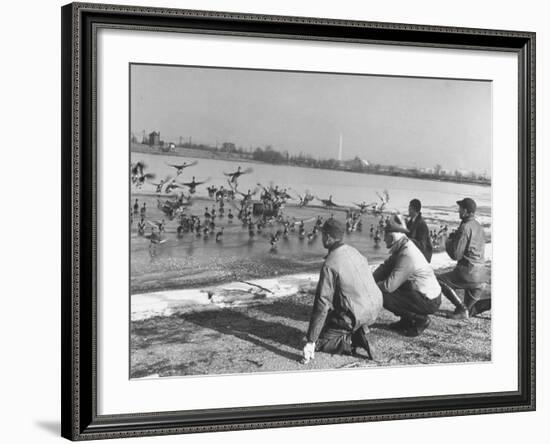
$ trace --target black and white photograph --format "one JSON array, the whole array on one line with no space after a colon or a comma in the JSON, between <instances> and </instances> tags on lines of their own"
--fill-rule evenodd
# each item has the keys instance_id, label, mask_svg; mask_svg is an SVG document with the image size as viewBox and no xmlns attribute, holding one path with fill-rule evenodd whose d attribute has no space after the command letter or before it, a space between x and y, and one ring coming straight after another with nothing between
<instances>
[{"instance_id":1,"label":"black and white photograph","mask_svg":"<svg viewBox=\"0 0 550 444\"><path fill-rule=\"evenodd\" d=\"M312 0L132 0L102 1L33 0L5 3L2 28L3 203L2 282L2 441L11 444L57 444L72 441L159 444L226 444L337 443L347 439L388 444L542 443L550 422L550 387L540 375L549 374L549 262L550 167L548 119L550 88L545 87L550 61L550 8L543 2L462 1L451 6L435 0L376 2Z\"/></svg>"},{"instance_id":2,"label":"black and white photograph","mask_svg":"<svg viewBox=\"0 0 550 444\"><path fill-rule=\"evenodd\" d=\"M130 379L279 372L491 362L492 356L491 266L492 256L492 82L487 79L435 78L324 72L273 70L130 63L128 166L130 273L130 323Z\"/></svg>"}]
</instances>

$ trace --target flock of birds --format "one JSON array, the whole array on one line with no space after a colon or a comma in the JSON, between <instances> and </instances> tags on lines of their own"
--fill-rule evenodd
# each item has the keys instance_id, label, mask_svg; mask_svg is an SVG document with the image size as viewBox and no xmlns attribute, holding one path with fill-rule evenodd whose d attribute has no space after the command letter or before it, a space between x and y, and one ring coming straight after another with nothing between
<instances>
[{"instance_id":1,"label":"flock of birds","mask_svg":"<svg viewBox=\"0 0 550 444\"><path fill-rule=\"evenodd\" d=\"M341 207L346 212L346 233L363 230L362 214L372 214L379 221L370 226L369 235L373 239L375 248L379 248L384 226L388 216L386 214L390 197L387 190L377 194L379 201L371 203L355 203L353 208L343 206L333 202L332 195L325 199L320 198L307 191L301 194L294 190L273 185L265 186L259 183L253 190L240 191L238 181L241 176L253 172L252 168L243 169L239 166L236 171L223 173L226 178L227 186L212 186L205 187L209 198L213 200L212 204L206 207L202 217L191 213L190 209L196 201L195 195L198 188L209 182L210 178L198 182L193 175L191 181L184 182L180 180L185 169L197 165L197 161L178 164L166 164L175 169L175 176L169 176L158 182L154 182L155 174L147 172L147 166L142 162L131 163L130 174L132 186L138 191L147 183L155 187L157 198L157 207L164 216L161 220L151 220L147 217L149 211L145 202L140 203L137 197L130 210L130 225L137 219L137 235L150 239L149 251L151 256L156 256L160 245L166 242L166 219L177 222L176 235L180 239L187 235L193 235L206 241L212 237L218 242L223 242L224 228L240 226L248 232L250 241L261 235L269 240L270 251L276 252L280 239L288 240L290 236L295 236L302 241L306 239L310 243L315 241L325 220L321 215L300 220L286 216L284 210L287 201L295 201L296 207L306 207L317 199L325 210ZM433 232L434 240L442 235L442 226L438 233ZM334 217L334 213L330 213L330 218Z\"/></svg>"}]
</instances>

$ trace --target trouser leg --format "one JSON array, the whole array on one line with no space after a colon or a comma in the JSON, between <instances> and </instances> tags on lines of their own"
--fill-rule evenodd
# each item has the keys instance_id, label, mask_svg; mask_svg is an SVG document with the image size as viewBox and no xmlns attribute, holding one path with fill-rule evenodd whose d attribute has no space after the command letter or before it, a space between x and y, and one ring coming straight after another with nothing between
<instances>
[{"instance_id":1,"label":"trouser leg","mask_svg":"<svg viewBox=\"0 0 550 444\"><path fill-rule=\"evenodd\" d=\"M402 325L398 328L403 330L405 335L414 337L420 335L430 324L429 314L433 314L439 307L441 302L441 295L434 299L429 299L417 291L413 290L408 291L399 289L392 293L383 293L384 308L401 317Z\"/></svg>"},{"instance_id":2,"label":"trouser leg","mask_svg":"<svg viewBox=\"0 0 550 444\"><path fill-rule=\"evenodd\" d=\"M483 291L484 290L480 287L476 288L466 288L465 291L465 302L464 300L465 305L473 304L480 300Z\"/></svg>"},{"instance_id":3,"label":"trouser leg","mask_svg":"<svg viewBox=\"0 0 550 444\"><path fill-rule=\"evenodd\" d=\"M480 314L486 311L491 310L491 300L492 299L488 298L486 299L482 299L476 302L472 307L470 311L471 316L476 316L474 315Z\"/></svg>"},{"instance_id":4,"label":"trouser leg","mask_svg":"<svg viewBox=\"0 0 550 444\"><path fill-rule=\"evenodd\" d=\"M482 299L481 297L483 293L484 287L468 289L465 290L465 303L469 311L471 316L478 314L491 309L491 299L489 298Z\"/></svg>"},{"instance_id":5,"label":"trouser leg","mask_svg":"<svg viewBox=\"0 0 550 444\"><path fill-rule=\"evenodd\" d=\"M362 348L366 352L367 358L371 360L375 359L376 352L371 340L369 342L368 335L369 330L367 326L361 326L354 332L351 337L352 353L356 354L358 348Z\"/></svg>"},{"instance_id":6,"label":"trouser leg","mask_svg":"<svg viewBox=\"0 0 550 444\"><path fill-rule=\"evenodd\" d=\"M425 321L429 315L435 312L439 306L440 298L431 301L418 292L413 290L409 291L405 291L399 289L391 293L383 293L383 304L384 308L398 316L412 322L416 321L417 322Z\"/></svg>"},{"instance_id":7,"label":"trouser leg","mask_svg":"<svg viewBox=\"0 0 550 444\"><path fill-rule=\"evenodd\" d=\"M332 354L352 354L352 332L345 330L330 328L324 328L316 344L316 351L326 352Z\"/></svg>"},{"instance_id":8,"label":"trouser leg","mask_svg":"<svg viewBox=\"0 0 550 444\"><path fill-rule=\"evenodd\" d=\"M439 283L441 287L443 295L459 310L465 310L466 306L458 296L454 289L455 287L452 281L452 272L450 272L437 277Z\"/></svg>"},{"instance_id":9,"label":"trouser leg","mask_svg":"<svg viewBox=\"0 0 550 444\"><path fill-rule=\"evenodd\" d=\"M438 276L438 280L442 288L443 294L456 306L458 310L468 310L472 308L475 303L481 299L487 276L486 270L484 266L467 266L458 264L455 269L447 273ZM461 289L465 291L464 300L461 304L454 290Z\"/></svg>"}]
</instances>

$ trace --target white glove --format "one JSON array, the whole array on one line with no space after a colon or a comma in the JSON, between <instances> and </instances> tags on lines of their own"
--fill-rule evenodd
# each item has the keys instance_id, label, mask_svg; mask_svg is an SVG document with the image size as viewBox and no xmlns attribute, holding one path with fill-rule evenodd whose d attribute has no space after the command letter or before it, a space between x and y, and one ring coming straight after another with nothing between
<instances>
[{"instance_id":1,"label":"white glove","mask_svg":"<svg viewBox=\"0 0 550 444\"><path fill-rule=\"evenodd\" d=\"M315 349L315 343L313 342L307 342L303 349L304 359L304 363L308 363L310 360L314 359Z\"/></svg>"}]
</instances>

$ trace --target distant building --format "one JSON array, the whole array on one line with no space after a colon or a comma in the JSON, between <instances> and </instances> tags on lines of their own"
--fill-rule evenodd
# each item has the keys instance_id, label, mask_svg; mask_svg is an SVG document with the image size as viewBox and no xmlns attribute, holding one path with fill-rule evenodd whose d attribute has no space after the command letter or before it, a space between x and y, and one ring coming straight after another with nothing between
<instances>
[{"instance_id":1,"label":"distant building","mask_svg":"<svg viewBox=\"0 0 550 444\"><path fill-rule=\"evenodd\" d=\"M359 158L357 155L354 159L343 162L340 162L341 165L354 170L362 170L368 168L370 164L367 160Z\"/></svg>"},{"instance_id":2,"label":"distant building","mask_svg":"<svg viewBox=\"0 0 550 444\"><path fill-rule=\"evenodd\" d=\"M150 146L158 146L161 144L160 141L160 132L157 132L153 131L153 132L149 134L149 138L148 143Z\"/></svg>"},{"instance_id":3,"label":"distant building","mask_svg":"<svg viewBox=\"0 0 550 444\"><path fill-rule=\"evenodd\" d=\"M236 147L234 143L228 142L224 142L221 147L221 151L226 152L236 152Z\"/></svg>"},{"instance_id":4,"label":"distant building","mask_svg":"<svg viewBox=\"0 0 550 444\"><path fill-rule=\"evenodd\" d=\"M458 169L453 173L458 177L470 177L472 174L472 172L467 170L462 169L458 170Z\"/></svg>"},{"instance_id":5,"label":"distant building","mask_svg":"<svg viewBox=\"0 0 550 444\"><path fill-rule=\"evenodd\" d=\"M171 142L167 144L163 143L163 141L160 142L160 147L163 152L175 152L176 146L173 142Z\"/></svg>"}]
</instances>

